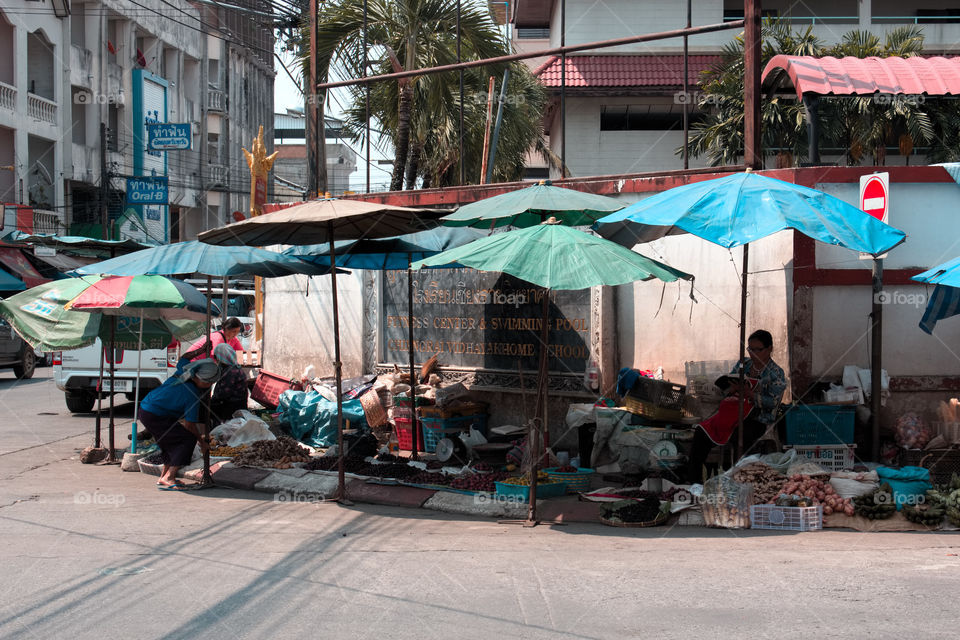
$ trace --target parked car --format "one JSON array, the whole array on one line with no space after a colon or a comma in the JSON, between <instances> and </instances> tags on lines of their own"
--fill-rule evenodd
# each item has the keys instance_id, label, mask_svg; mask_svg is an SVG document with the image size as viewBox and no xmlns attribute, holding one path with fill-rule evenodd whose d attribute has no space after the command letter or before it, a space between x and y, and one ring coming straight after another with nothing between
<instances>
[{"instance_id":1,"label":"parked car","mask_svg":"<svg viewBox=\"0 0 960 640\"><path fill-rule=\"evenodd\" d=\"M64 392L67 408L74 413L90 412L98 399L98 382L100 373L101 344L99 340L86 348L53 353L54 381L57 387ZM174 372L179 356L179 344L173 343L165 349L144 350L140 358L140 397L161 385ZM112 393L124 393L127 399L133 401L135 393L138 365L138 352L134 350L115 349L114 357L114 389L110 388L109 371L110 365L109 354L104 366L104 381L99 393L103 398Z\"/></svg>"},{"instance_id":2,"label":"parked car","mask_svg":"<svg viewBox=\"0 0 960 640\"><path fill-rule=\"evenodd\" d=\"M15 375L18 379L30 379L33 375L38 362L34 349L30 346L17 334L6 320L0 318L0 368L12 368Z\"/></svg>"}]
</instances>

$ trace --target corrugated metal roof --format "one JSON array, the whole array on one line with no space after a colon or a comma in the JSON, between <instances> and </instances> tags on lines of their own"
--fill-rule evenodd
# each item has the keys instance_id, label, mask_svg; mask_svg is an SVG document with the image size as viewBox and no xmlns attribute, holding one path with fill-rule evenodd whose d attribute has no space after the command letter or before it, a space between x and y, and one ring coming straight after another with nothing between
<instances>
[{"instance_id":1,"label":"corrugated metal roof","mask_svg":"<svg viewBox=\"0 0 960 640\"><path fill-rule=\"evenodd\" d=\"M777 55L769 61L762 74L763 81L769 83L773 76L786 72L800 97L806 93L821 95L867 95L877 93L885 94L932 95L960 95L960 57L871 57L865 58L845 57L844 58Z\"/></svg>"},{"instance_id":2,"label":"corrugated metal roof","mask_svg":"<svg viewBox=\"0 0 960 640\"><path fill-rule=\"evenodd\" d=\"M683 82L683 55L590 55L586 56L568 56L566 63L566 87L604 87L681 86ZM561 87L561 62L559 56L552 56L534 72L546 87ZM688 81L693 86L698 84L701 72L710 68L719 60L719 56L705 55L690 55Z\"/></svg>"}]
</instances>

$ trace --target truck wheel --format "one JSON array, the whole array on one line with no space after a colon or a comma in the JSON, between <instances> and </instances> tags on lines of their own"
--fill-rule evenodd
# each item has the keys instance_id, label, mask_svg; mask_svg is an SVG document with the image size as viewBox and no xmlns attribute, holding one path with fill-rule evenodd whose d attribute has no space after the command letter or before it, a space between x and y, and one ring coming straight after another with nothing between
<instances>
[{"instance_id":1,"label":"truck wheel","mask_svg":"<svg viewBox=\"0 0 960 640\"><path fill-rule=\"evenodd\" d=\"M87 413L93 410L95 402L95 398L93 394L82 392L65 392L65 399L68 410L74 413Z\"/></svg>"},{"instance_id":2,"label":"truck wheel","mask_svg":"<svg viewBox=\"0 0 960 640\"><path fill-rule=\"evenodd\" d=\"M13 367L13 372L18 379L30 379L34 374L36 366L36 356L32 347L26 345L21 355L21 360L19 364Z\"/></svg>"}]
</instances>

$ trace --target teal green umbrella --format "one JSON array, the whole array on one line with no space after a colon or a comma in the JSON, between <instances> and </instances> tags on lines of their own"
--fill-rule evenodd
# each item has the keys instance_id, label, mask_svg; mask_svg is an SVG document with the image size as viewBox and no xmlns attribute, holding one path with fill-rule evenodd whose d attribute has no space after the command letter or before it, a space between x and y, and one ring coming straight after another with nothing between
<instances>
[{"instance_id":1,"label":"teal green umbrella","mask_svg":"<svg viewBox=\"0 0 960 640\"><path fill-rule=\"evenodd\" d=\"M64 306L101 278L97 276L87 276L82 279L73 278L52 281L20 293L0 302L0 313L26 342L35 348L45 351L71 350L89 346L99 337L104 344L110 342L110 324L103 313L92 313L68 309ZM163 349L175 338L184 341L199 338L204 332L204 324L193 320L160 318L143 320L143 349ZM140 317L119 316L116 321L114 341L116 348L140 349Z\"/></svg>"},{"instance_id":2,"label":"teal green umbrella","mask_svg":"<svg viewBox=\"0 0 960 640\"><path fill-rule=\"evenodd\" d=\"M539 224L551 217L568 226L584 226L593 224L597 220L625 207L627 203L613 198L566 188L552 186L549 181L541 181L535 185L483 199L461 207L455 212L440 219L445 226L469 226L483 228L507 226L527 227Z\"/></svg>"},{"instance_id":3,"label":"teal green umbrella","mask_svg":"<svg viewBox=\"0 0 960 640\"><path fill-rule=\"evenodd\" d=\"M603 285L612 286L653 279L671 282L681 279L692 280L693 276L589 233L555 223L549 223L495 234L416 262L410 266L415 270L423 267L460 266L485 271L504 272L551 290L576 290Z\"/></svg>"},{"instance_id":4,"label":"teal green umbrella","mask_svg":"<svg viewBox=\"0 0 960 640\"><path fill-rule=\"evenodd\" d=\"M575 290L604 285L612 286L653 279L671 283L680 279L693 280L693 276L589 233L562 225L552 218L539 225L495 234L416 262L411 265L412 270L424 267L460 266L509 274L548 289ZM546 415L548 380L547 349L541 347L540 352L537 414L543 420ZM528 523L536 524L536 488L540 455L531 455ZM549 337L549 295L542 296L541 346L547 345ZM540 452L539 434L542 424L532 430L528 442L530 452Z\"/></svg>"}]
</instances>

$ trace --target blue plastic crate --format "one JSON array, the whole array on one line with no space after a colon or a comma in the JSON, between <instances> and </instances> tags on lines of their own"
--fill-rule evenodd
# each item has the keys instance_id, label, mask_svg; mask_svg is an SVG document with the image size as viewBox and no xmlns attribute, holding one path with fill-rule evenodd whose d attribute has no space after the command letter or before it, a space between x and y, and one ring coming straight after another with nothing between
<instances>
[{"instance_id":1,"label":"blue plastic crate","mask_svg":"<svg viewBox=\"0 0 960 640\"><path fill-rule=\"evenodd\" d=\"M510 497L519 501L528 502L529 500L530 487L527 485L515 485L497 481L495 484L497 496L501 496ZM536 494L537 499L559 497L565 495L566 491L566 483L562 482L547 482L549 483L538 482Z\"/></svg>"},{"instance_id":2,"label":"blue plastic crate","mask_svg":"<svg viewBox=\"0 0 960 640\"><path fill-rule=\"evenodd\" d=\"M827 445L852 443L854 439L855 406L849 405L795 405L785 413L786 429L786 445Z\"/></svg>"},{"instance_id":3,"label":"blue plastic crate","mask_svg":"<svg viewBox=\"0 0 960 640\"><path fill-rule=\"evenodd\" d=\"M422 426L423 440L426 452L435 452L437 443L446 436L456 434L473 426L483 435L486 436L486 428L487 416L482 414L477 415L443 418L436 418L422 417L420 421Z\"/></svg>"}]
</instances>

